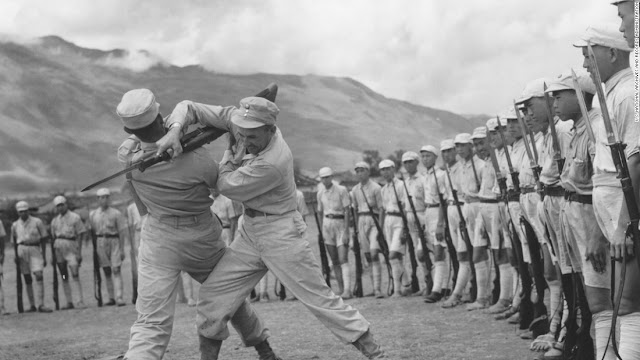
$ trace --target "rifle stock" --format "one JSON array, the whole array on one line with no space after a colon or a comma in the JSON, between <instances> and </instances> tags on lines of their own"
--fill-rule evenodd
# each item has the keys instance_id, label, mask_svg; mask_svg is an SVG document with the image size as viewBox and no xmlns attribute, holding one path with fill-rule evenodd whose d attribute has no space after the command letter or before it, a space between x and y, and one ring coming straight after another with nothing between
<instances>
[{"instance_id":1,"label":"rifle stock","mask_svg":"<svg viewBox=\"0 0 640 360\"><path fill-rule=\"evenodd\" d=\"M97 251L97 238L96 234L92 231L91 233L93 258L93 264L94 286L94 297L96 298L99 307L103 307L103 301L101 288L102 280L100 272L100 268L99 259Z\"/></svg>"},{"instance_id":2,"label":"rifle stock","mask_svg":"<svg viewBox=\"0 0 640 360\"><path fill-rule=\"evenodd\" d=\"M52 238L50 243L51 253L53 272L53 298L56 310L60 310L59 297L59 284L58 275L57 262L57 258L54 246L55 239Z\"/></svg>"},{"instance_id":3,"label":"rifle stock","mask_svg":"<svg viewBox=\"0 0 640 360\"><path fill-rule=\"evenodd\" d=\"M358 227L355 208L352 206L350 209L352 216L354 228L353 235L353 250L355 257L355 273L356 279L355 284L353 290L353 295L356 297L363 297L363 293L362 278L363 267L361 255L361 249L358 236L359 236Z\"/></svg>"},{"instance_id":4,"label":"rifle stock","mask_svg":"<svg viewBox=\"0 0 640 360\"><path fill-rule=\"evenodd\" d=\"M456 250L454 246L450 231L449 223L448 221L447 204L444 198L444 196L440 191L439 183L438 181L436 172L434 167L434 171L433 173L438 194L439 201L441 209L443 213L444 225L444 238L453 268L454 271L452 279L454 287L457 280L457 274L459 270L459 263Z\"/></svg>"},{"instance_id":5,"label":"rifle stock","mask_svg":"<svg viewBox=\"0 0 640 360\"><path fill-rule=\"evenodd\" d=\"M14 251L16 270L16 275L17 305L19 314L24 312L23 301L23 291L22 276L20 266L20 261L18 251L18 245L14 238Z\"/></svg>"},{"instance_id":6,"label":"rifle stock","mask_svg":"<svg viewBox=\"0 0 640 360\"><path fill-rule=\"evenodd\" d=\"M318 240L320 255L321 265L323 273L327 286L331 287L331 280L330 282L331 270L328 261L326 250L325 243L319 218L316 208L316 204L314 202L312 205L313 209L315 222L317 226L318 232Z\"/></svg>"}]
</instances>

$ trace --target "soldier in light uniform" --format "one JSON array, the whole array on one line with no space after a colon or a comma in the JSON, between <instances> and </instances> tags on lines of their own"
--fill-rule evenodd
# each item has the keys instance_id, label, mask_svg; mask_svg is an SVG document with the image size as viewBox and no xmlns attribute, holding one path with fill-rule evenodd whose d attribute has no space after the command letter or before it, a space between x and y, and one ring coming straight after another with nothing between
<instances>
[{"instance_id":1,"label":"soldier in light uniform","mask_svg":"<svg viewBox=\"0 0 640 360\"><path fill-rule=\"evenodd\" d=\"M26 312L34 312L36 311L48 313L53 311L44 305L44 293L43 270L46 265L46 260L45 256L46 252L45 242L48 237L48 233L42 220L29 214L29 204L25 201L19 201L16 205L16 209L20 218L12 223L10 238L12 243L18 243L18 255L21 273L26 284L27 295L30 303L30 309ZM37 304L34 300L34 292L32 282L32 274L36 278L37 292Z\"/></svg>"},{"instance_id":2,"label":"soldier in light uniform","mask_svg":"<svg viewBox=\"0 0 640 360\"><path fill-rule=\"evenodd\" d=\"M425 233L428 244L432 244L434 256L433 287L430 294L425 294L425 302L432 303L439 301L443 296L451 291L450 281L452 275L450 270L451 262L444 237L444 213L445 209L441 207L439 194L445 194L447 181L445 172L435 166L438 155L437 149L431 145L424 145L420 151L420 156L423 164L426 169L423 180L425 212Z\"/></svg>"},{"instance_id":3,"label":"soldier in light uniform","mask_svg":"<svg viewBox=\"0 0 640 360\"><path fill-rule=\"evenodd\" d=\"M2 286L3 278L3 268L5 252L5 248L6 232L4 228L4 225L0 219L0 315L8 314L4 305L4 294Z\"/></svg>"},{"instance_id":4,"label":"soldier in light uniform","mask_svg":"<svg viewBox=\"0 0 640 360\"><path fill-rule=\"evenodd\" d=\"M595 147L593 186L593 206L598 224L610 243L610 255L616 262L615 284L616 292L623 291L617 321L619 325L619 354L622 359L640 359L640 312L640 272L636 258L639 254L634 253L632 240L625 235L628 227L629 217L623 194L608 144L609 143L603 122L593 122L593 129L596 140ZM629 62L630 49L614 24L604 24L590 27L574 46L581 48L585 60L583 65L589 72L593 71L589 60L586 46L588 41L592 45L601 78L604 83L605 95L615 139L625 144L624 154L627 158L628 167L636 196L640 185L640 154L638 149L640 134L640 124L635 121L635 105L634 75ZM610 328L605 325L613 314L608 310L603 310L594 320L597 332L609 332ZM596 336L596 346L600 354L607 344L601 342L602 337ZM626 267L625 284L620 286L621 268ZM614 358L608 351L608 359Z\"/></svg>"},{"instance_id":5,"label":"soldier in light uniform","mask_svg":"<svg viewBox=\"0 0 640 360\"><path fill-rule=\"evenodd\" d=\"M394 292L392 297L397 297L409 295L403 290L403 277L407 280L410 276L406 274L404 269L403 260L406 248L405 239L403 239L403 221L401 217L401 210L406 202L406 197L402 183L395 176L396 169L393 161L387 159L380 162L379 167L382 176L387 183L381 188L381 194L383 211L381 216L382 220L384 235L389 247L389 257L391 266L394 285ZM401 207L398 206L398 200L400 203Z\"/></svg>"},{"instance_id":6,"label":"soldier in light uniform","mask_svg":"<svg viewBox=\"0 0 640 360\"><path fill-rule=\"evenodd\" d=\"M121 265L125 256L123 251L125 239L128 237L126 221L120 211L110 206L110 189L102 188L97 191L97 195L100 206L90 213L90 220L91 230L97 239L97 251L99 259L99 263L104 272L109 300L105 305L110 306L115 305L124 306L123 295L123 284L121 272Z\"/></svg>"},{"instance_id":7,"label":"soldier in light uniform","mask_svg":"<svg viewBox=\"0 0 640 360\"><path fill-rule=\"evenodd\" d=\"M72 297L72 291L69 281L69 271L78 294L78 307L84 307L82 286L79 277L79 263L81 262L82 246L83 240L87 233L83 223L79 215L72 211L68 210L67 201L64 196L55 196L53 203L56 207L58 214L51 222L51 233L56 253L56 258L62 281L63 290L67 301L67 305L62 307L61 310L73 309L74 305Z\"/></svg>"},{"instance_id":8,"label":"soldier in light uniform","mask_svg":"<svg viewBox=\"0 0 640 360\"><path fill-rule=\"evenodd\" d=\"M349 211L350 201L349 194L346 188L340 185L333 183L333 170L325 166L318 172L323 185L319 190L317 194L318 212L320 216L324 240L330 258L333 265L333 270L338 286L338 291L343 299L348 299L352 298L352 294L350 282L351 277L348 260L349 240Z\"/></svg>"},{"instance_id":9,"label":"soldier in light uniform","mask_svg":"<svg viewBox=\"0 0 640 360\"><path fill-rule=\"evenodd\" d=\"M353 345L370 359L385 356L369 330L370 325L359 312L333 293L322 277L321 269L305 237L306 225L297 209L292 154L275 122L279 109L273 102L257 97L241 99L240 108L207 105L185 100L177 105L167 122L169 126L185 127L195 123L233 132L220 165L217 186L221 193L233 200L242 201L244 208L239 234L201 288L196 321L200 335L208 339L207 346L219 349L222 341L228 337L227 322L268 269L338 338ZM159 143L158 152L171 148L177 157L182 151L179 134L170 131Z\"/></svg>"},{"instance_id":10,"label":"soldier in light uniform","mask_svg":"<svg viewBox=\"0 0 640 360\"><path fill-rule=\"evenodd\" d=\"M619 31L623 33L623 36L626 40L629 48L633 48L637 45L634 42L636 38L635 35L635 30L638 26L634 17L634 2L637 7L639 0L615 0L610 3L616 6L618 11L618 15L621 20Z\"/></svg>"},{"instance_id":11,"label":"soldier in light uniform","mask_svg":"<svg viewBox=\"0 0 640 360\"><path fill-rule=\"evenodd\" d=\"M514 275L514 269L511 265L512 247L506 226L508 219L506 216L506 209L501 196L501 192L493 165L488 162L485 165L486 179L494 177L494 185L490 191L488 186L481 191L481 197L487 200L495 199L499 202L495 205L490 202L482 204L483 208L482 215L485 226L490 236L490 250L497 265L499 270L500 290L499 301L489 308L489 313L499 313L508 309L511 304L513 295ZM505 147L509 145L503 143L502 138L498 132L498 125L502 128L506 127L507 123L506 118L500 118L498 123L498 118L492 118L487 121L486 127L489 131L489 146L494 147L498 168L502 176L509 176L508 168L501 167L501 159L505 159ZM483 185L488 184L483 176Z\"/></svg>"},{"instance_id":12,"label":"soldier in light uniform","mask_svg":"<svg viewBox=\"0 0 640 360\"><path fill-rule=\"evenodd\" d=\"M432 270L427 265L426 258L433 250L433 242L426 238L428 249L422 249L422 244L419 236L418 225L424 230L427 221L426 216L426 211L424 187L424 177L417 171L420 160L420 156L411 150L402 154L402 160L403 166L408 175L404 180L410 195L417 214L417 219L414 217L411 205L407 199L404 211L407 217L410 235L414 245L417 261L421 266L426 284L421 293L425 297L431 294L433 283ZM409 259L405 259L405 271L410 274L411 265ZM406 193L403 185L402 191Z\"/></svg>"},{"instance_id":13,"label":"soldier in light uniform","mask_svg":"<svg viewBox=\"0 0 640 360\"><path fill-rule=\"evenodd\" d=\"M454 139L447 139L442 141L440 149L445 167L448 171L446 185L447 213L452 241L456 250L459 263L459 268L455 287L451 295L442 305L443 308L452 308L462 304L462 297L470 283L472 275L469 261L471 260L468 250L463 238L462 231L460 227L460 217L452 191L456 191L458 197L459 205L464 214L464 200L462 197L460 180L462 175L462 163L456 159L457 152ZM457 135L457 140L470 144L470 134L465 134L461 137ZM473 232L469 232L470 237Z\"/></svg>"},{"instance_id":14,"label":"soldier in light uniform","mask_svg":"<svg viewBox=\"0 0 640 360\"><path fill-rule=\"evenodd\" d=\"M381 291L381 276L382 278L380 259L380 248L377 238L379 234L374 222L373 217L378 217L382 210L382 205L381 186L370 179L370 165L365 162L358 162L355 166L356 175L359 181L351 190L351 194L352 203L356 208L358 232L360 245L363 250L366 261L371 265L372 271L372 282L374 290L374 295L377 299L385 297Z\"/></svg>"}]
</instances>

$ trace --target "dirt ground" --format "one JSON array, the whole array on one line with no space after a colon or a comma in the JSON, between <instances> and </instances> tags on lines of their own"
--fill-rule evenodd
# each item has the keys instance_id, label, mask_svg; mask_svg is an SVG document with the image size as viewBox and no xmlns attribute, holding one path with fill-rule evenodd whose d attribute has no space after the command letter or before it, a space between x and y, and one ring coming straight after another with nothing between
<instances>
[{"instance_id":1,"label":"dirt ground","mask_svg":"<svg viewBox=\"0 0 640 360\"><path fill-rule=\"evenodd\" d=\"M367 297L346 301L358 309L371 322L374 335L386 350L390 359L532 359L534 355L528 350L529 342L515 336L516 326L493 320L491 316L480 312L469 313L462 308L444 310L437 304L426 304L418 297L395 299L377 299ZM124 353L127 347L130 327L136 317L135 307L131 304L131 278L128 248L123 269L127 307L97 307L93 294L91 246L85 246L83 253L84 260L81 278L88 308L54 312L50 314L17 314L15 290L15 269L12 251L6 250L3 285L6 307L12 314L0 317L0 359L40 359L44 360L93 359ZM271 302L254 304L257 310L266 321L272 334L270 341L275 351L285 360L298 359L364 359L353 346L343 344L312 316L300 302L283 302L276 300L270 284ZM183 304L178 304L173 335L164 359L198 359L197 336L194 324L195 309ZM231 330L231 336L224 344L220 356L224 359L258 359L253 349L243 347L235 331ZM46 305L53 308L52 291L52 269L50 265L45 269ZM372 291L367 269L363 277L365 293ZM309 239L315 240L315 229L311 228ZM61 306L65 298L60 287ZM29 301L24 294L25 309ZM105 289L102 296L107 297Z\"/></svg>"}]
</instances>

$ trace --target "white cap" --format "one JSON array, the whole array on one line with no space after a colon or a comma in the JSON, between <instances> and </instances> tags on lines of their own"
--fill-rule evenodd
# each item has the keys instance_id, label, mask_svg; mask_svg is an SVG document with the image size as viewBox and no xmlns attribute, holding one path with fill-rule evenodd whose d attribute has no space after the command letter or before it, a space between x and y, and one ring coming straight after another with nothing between
<instances>
[{"instance_id":1,"label":"white cap","mask_svg":"<svg viewBox=\"0 0 640 360\"><path fill-rule=\"evenodd\" d=\"M331 176L333 175L333 172L331 168L327 167L324 167L319 170L319 175L321 178Z\"/></svg>"},{"instance_id":2,"label":"white cap","mask_svg":"<svg viewBox=\"0 0 640 360\"><path fill-rule=\"evenodd\" d=\"M110 190L107 188L100 188L99 190L98 188L96 195L99 196L109 196L110 194Z\"/></svg>"},{"instance_id":3,"label":"white cap","mask_svg":"<svg viewBox=\"0 0 640 360\"><path fill-rule=\"evenodd\" d=\"M125 127L132 129L138 129L143 128L152 123L156 118L159 112L159 105L155 100L154 94L148 89L135 89L124 94L121 101L118 105L116 111L118 115L121 119Z\"/></svg>"},{"instance_id":4,"label":"white cap","mask_svg":"<svg viewBox=\"0 0 640 360\"><path fill-rule=\"evenodd\" d=\"M455 136L454 141L455 144L472 144L472 142L471 135L467 133L460 133Z\"/></svg>"},{"instance_id":5,"label":"white cap","mask_svg":"<svg viewBox=\"0 0 640 360\"><path fill-rule=\"evenodd\" d=\"M486 138L487 134L486 133L486 128L483 126L474 129L472 134L470 138L472 139L470 140Z\"/></svg>"},{"instance_id":6,"label":"white cap","mask_svg":"<svg viewBox=\"0 0 640 360\"><path fill-rule=\"evenodd\" d=\"M509 108L504 111L504 112L500 114L500 118L508 121L509 120L517 120L518 118L513 107L509 107Z\"/></svg>"},{"instance_id":7,"label":"white cap","mask_svg":"<svg viewBox=\"0 0 640 360\"><path fill-rule=\"evenodd\" d=\"M419 161L420 158L418 154L412 151L406 151L402 156L402 162L415 160L418 161Z\"/></svg>"},{"instance_id":8,"label":"white cap","mask_svg":"<svg viewBox=\"0 0 640 360\"><path fill-rule=\"evenodd\" d=\"M519 103L523 103L534 97L544 97L544 84L546 83L547 85L553 81L552 79L548 78L539 78L529 82L524 88L520 97L516 102Z\"/></svg>"},{"instance_id":9,"label":"white cap","mask_svg":"<svg viewBox=\"0 0 640 360\"><path fill-rule=\"evenodd\" d=\"M428 152L432 153L436 155L438 155L438 151L437 150L434 146L430 145L424 145L420 150L420 152Z\"/></svg>"},{"instance_id":10,"label":"white cap","mask_svg":"<svg viewBox=\"0 0 640 360\"><path fill-rule=\"evenodd\" d=\"M22 211L27 211L29 208L29 204L25 201L18 201L15 206L17 211L19 212Z\"/></svg>"},{"instance_id":11,"label":"white cap","mask_svg":"<svg viewBox=\"0 0 640 360\"><path fill-rule=\"evenodd\" d=\"M455 143L453 139L446 139L440 142L440 151L443 151L456 148L455 147Z\"/></svg>"},{"instance_id":12,"label":"white cap","mask_svg":"<svg viewBox=\"0 0 640 360\"><path fill-rule=\"evenodd\" d=\"M360 168L369 170L370 169L370 165L366 162L362 161L356 163L354 169L358 169Z\"/></svg>"},{"instance_id":13,"label":"white cap","mask_svg":"<svg viewBox=\"0 0 640 360\"><path fill-rule=\"evenodd\" d=\"M58 195L60 196L56 196L53 201L54 206L56 206L60 204L66 204L66 198L64 196Z\"/></svg>"},{"instance_id":14,"label":"white cap","mask_svg":"<svg viewBox=\"0 0 640 360\"><path fill-rule=\"evenodd\" d=\"M549 84L547 90L548 93L565 90L575 90L571 72L571 70L560 75ZM590 75L587 71L583 69L575 70L575 72L577 77L578 83L583 92L594 94L596 93L595 85Z\"/></svg>"},{"instance_id":15,"label":"white cap","mask_svg":"<svg viewBox=\"0 0 640 360\"><path fill-rule=\"evenodd\" d=\"M498 127L498 122L497 118L492 118L487 121L486 126L489 130L490 131L497 131ZM506 118L501 117L500 120L500 124L503 128L504 127L507 125L507 121Z\"/></svg>"},{"instance_id":16,"label":"white cap","mask_svg":"<svg viewBox=\"0 0 640 360\"><path fill-rule=\"evenodd\" d=\"M379 163L378 168L381 170L385 168L395 168L395 164L392 160L386 159L384 160L383 160Z\"/></svg>"},{"instance_id":17,"label":"white cap","mask_svg":"<svg viewBox=\"0 0 640 360\"><path fill-rule=\"evenodd\" d=\"M633 50L633 49L629 47L626 40L621 32L619 32L619 25L616 23L603 23L589 26L579 40L574 43L573 46L578 47L586 47L589 43L592 45L598 45L606 47L618 49L629 52Z\"/></svg>"}]
</instances>

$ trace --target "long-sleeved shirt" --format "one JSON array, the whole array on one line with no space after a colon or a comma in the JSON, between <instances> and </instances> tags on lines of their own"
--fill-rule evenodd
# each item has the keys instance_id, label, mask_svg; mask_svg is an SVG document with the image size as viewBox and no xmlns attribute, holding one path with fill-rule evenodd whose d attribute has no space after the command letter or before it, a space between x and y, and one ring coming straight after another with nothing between
<instances>
[{"instance_id":1,"label":"long-sleeved shirt","mask_svg":"<svg viewBox=\"0 0 640 360\"><path fill-rule=\"evenodd\" d=\"M246 152L242 143L238 143L234 152L226 150L219 167L217 186L220 193L233 200L240 201L247 208L256 210L269 214L281 215L296 210L297 207L293 166L293 156L279 129L276 129L269 143L262 151L255 155ZM199 124L209 127L213 127L235 133L237 128L231 123L231 115L236 107L224 107L197 103L190 101L181 101L174 109L167 121L167 126L177 123L181 124L183 129L190 125ZM244 156L238 161L235 160L236 154Z\"/></svg>"},{"instance_id":2,"label":"long-sleeved shirt","mask_svg":"<svg viewBox=\"0 0 640 360\"><path fill-rule=\"evenodd\" d=\"M26 244L31 245L40 243L41 239L47 237L47 230L42 220L36 217L30 216L24 221L20 218L13 223L11 229L11 242L14 242L18 244Z\"/></svg>"},{"instance_id":3,"label":"long-sleeved shirt","mask_svg":"<svg viewBox=\"0 0 640 360\"><path fill-rule=\"evenodd\" d=\"M608 110L616 140L621 141L627 145L624 151L627 158L638 152L638 148L640 136L640 123L635 122L635 107L634 75L631 67L618 72L609 78L605 83L606 92L605 93ZM603 120L593 122L593 128L596 139L596 152L594 160L594 174L593 182L594 186L603 185L621 187L620 181L616 178L617 172L612 159Z\"/></svg>"},{"instance_id":4,"label":"long-sleeved shirt","mask_svg":"<svg viewBox=\"0 0 640 360\"><path fill-rule=\"evenodd\" d=\"M354 204L358 210L358 212L368 212L372 211L377 212L382 206L381 186L373 181L369 179L366 184L362 185L360 182L354 186L351 191L351 196ZM372 209L368 209L370 205ZM366 200L364 199L366 194Z\"/></svg>"},{"instance_id":5,"label":"long-sleeved shirt","mask_svg":"<svg viewBox=\"0 0 640 360\"><path fill-rule=\"evenodd\" d=\"M594 173L593 164L593 159L595 155L595 144L589 139L586 121L583 117L573 129L574 135L569 145L565 154L565 163L562 175L561 174L562 185L567 191L574 192L583 195L591 195L593 188L592 177ZM598 121L602 121L600 109L594 107L588 114L590 122Z\"/></svg>"}]
</instances>

